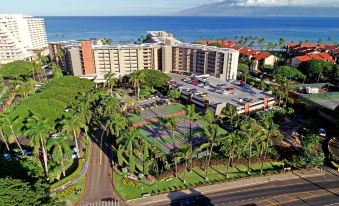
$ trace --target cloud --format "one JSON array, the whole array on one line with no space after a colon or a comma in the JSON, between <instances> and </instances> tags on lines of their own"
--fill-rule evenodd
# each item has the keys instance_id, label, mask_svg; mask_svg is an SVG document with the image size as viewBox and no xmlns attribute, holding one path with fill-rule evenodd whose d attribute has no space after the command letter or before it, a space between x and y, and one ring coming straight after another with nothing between
<instances>
[{"instance_id":1,"label":"cloud","mask_svg":"<svg viewBox=\"0 0 339 206\"><path fill-rule=\"evenodd\" d=\"M226 2L230 2L232 4L230 5L239 6L318 6L316 5L332 7L333 6L338 6L338 1L336 0L226 0Z\"/></svg>"}]
</instances>

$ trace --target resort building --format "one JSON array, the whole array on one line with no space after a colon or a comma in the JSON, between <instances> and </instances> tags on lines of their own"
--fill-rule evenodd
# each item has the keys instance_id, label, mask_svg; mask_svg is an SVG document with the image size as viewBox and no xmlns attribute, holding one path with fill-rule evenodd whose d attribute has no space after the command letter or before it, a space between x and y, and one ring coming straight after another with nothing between
<instances>
[{"instance_id":1,"label":"resort building","mask_svg":"<svg viewBox=\"0 0 339 206\"><path fill-rule=\"evenodd\" d=\"M239 52L231 49L221 48L216 47L197 44L181 44L173 46L172 52L172 65L174 71L185 71L200 75L208 74L215 77L225 80L235 80L237 76L237 68L238 64Z\"/></svg>"},{"instance_id":2,"label":"resort building","mask_svg":"<svg viewBox=\"0 0 339 206\"><path fill-rule=\"evenodd\" d=\"M185 44L175 39L171 34L164 32L148 32L147 39L149 43L139 44L115 45L106 45L98 44L96 40L77 42L78 41L66 42L58 42L49 44L51 59L57 62L64 70L77 76L88 77L98 76L102 79L105 74L109 72L114 73L116 77L123 77L135 71L145 69L155 69L160 70L166 73L184 71L189 71L196 74L207 74L225 80L232 80L236 79L239 53L238 51L231 49L213 47L194 44Z\"/></svg>"},{"instance_id":3,"label":"resort building","mask_svg":"<svg viewBox=\"0 0 339 206\"><path fill-rule=\"evenodd\" d=\"M19 14L0 14L0 64L5 64L17 60L31 59L34 55L35 51L43 49L47 47L47 37L44 23L44 19L40 18L35 18L31 16L26 16Z\"/></svg>"},{"instance_id":4,"label":"resort building","mask_svg":"<svg viewBox=\"0 0 339 206\"><path fill-rule=\"evenodd\" d=\"M295 67L299 67L303 62L306 62L312 60L318 60L327 61L333 63L335 63L335 60L333 60L332 56L325 52L320 53L312 54L311 54L300 56L293 57L290 61L291 61L291 66Z\"/></svg>"}]
</instances>

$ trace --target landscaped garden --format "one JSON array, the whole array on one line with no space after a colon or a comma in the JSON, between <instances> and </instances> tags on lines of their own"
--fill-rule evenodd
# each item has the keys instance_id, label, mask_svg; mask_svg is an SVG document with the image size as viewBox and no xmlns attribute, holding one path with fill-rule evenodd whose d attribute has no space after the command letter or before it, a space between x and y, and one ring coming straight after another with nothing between
<instances>
[{"instance_id":1,"label":"landscaped garden","mask_svg":"<svg viewBox=\"0 0 339 206\"><path fill-rule=\"evenodd\" d=\"M178 174L178 177L172 176L166 178L159 181L137 181L132 179L126 178L121 175L114 173L114 182L117 183L115 189L121 196L125 200L140 198L144 195L155 195L159 194L187 189L217 183L232 181L242 178L261 175L261 163L251 164L252 175L250 176L247 173L247 165L238 165L229 169L229 178L226 177L226 166L213 166L208 169L208 180L207 182L204 176L205 174L205 169L198 167L194 168L189 172L187 172L186 177L187 181L183 184L184 173L182 172ZM283 163L279 162L268 162L264 164L263 169L266 173L271 174L277 174L281 172L283 167Z\"/></svg>"}]
</instances>

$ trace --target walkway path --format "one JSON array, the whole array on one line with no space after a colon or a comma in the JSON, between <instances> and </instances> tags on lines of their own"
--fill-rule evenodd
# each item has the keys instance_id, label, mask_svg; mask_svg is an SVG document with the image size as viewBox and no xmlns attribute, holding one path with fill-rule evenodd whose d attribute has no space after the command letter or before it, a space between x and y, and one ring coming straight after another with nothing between
<instances>
[{"instance_id":1,"label":"walkway path","mask_svg":"<svg viewBox=\"0 0 339 206\"><path fill-rule=\"evenodd\" d=\"M92 138L88 168L85 188L85 192L82 199L77 205L88 205L91 203L101 201L107 201L119 199L117 195L115 194L112 179L112 168L110 160L112 156L112 151L107 141L103 140L102 147L102 151L100 148L100 142L99 140L100 136L100 132L97 132L97 137Z\"/></svg>"},{"instance_id":2,"label":"walkway path","mask_svg":"<svg viewBox=\"0 0 339 206\"><path fill-rule=\"evenodd\" d=\"M246 179L218 184L206 186L195 188L193 192L190 190L184 190L179 192L175 192L167 193L155 196L141 198L133 200L127 201L127 205L131 206L135 206L150 205L162 202L168 202L186 197L188 195L204 195L215 192L236 189L251 186L267 183L278 181L290 180L295 179L310 177L320 176L325 175L325 172L321 172L318 170L313 170L303 173L298 172L294 173L281 174L272 176L265 176Z\"/></svg>"}]
</instances>

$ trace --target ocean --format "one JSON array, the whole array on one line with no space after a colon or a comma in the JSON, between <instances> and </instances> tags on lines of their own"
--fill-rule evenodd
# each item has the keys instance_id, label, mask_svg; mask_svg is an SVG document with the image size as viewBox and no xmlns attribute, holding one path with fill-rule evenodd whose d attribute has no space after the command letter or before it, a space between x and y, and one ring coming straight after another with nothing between
<instances>
[{"instance_id":1,"label":"ocean","mask_svg":"<svg viewBox=\"0 0 339 206\"><path fill-rule=\"evenodd\" d=\"M141 35L145 35L146 31L157 30L163 30L174 34L177 39L187 42L192 42L201 39L213 39L220 38L233 39L234 36L257 36L261 38L265 38L266 42L271 41L277 42L279 38L283 38L289 41L304 41L306 40L316 42L320 37L325 43L330 36L334 41L339 41L339 17L241 17L144 17L135 16L131 17L44 17L48 37L48 41L57 41L74 40L94 38L111 38L115 44L124 41L136 41Z\"/></svg>"}]
</instances>

